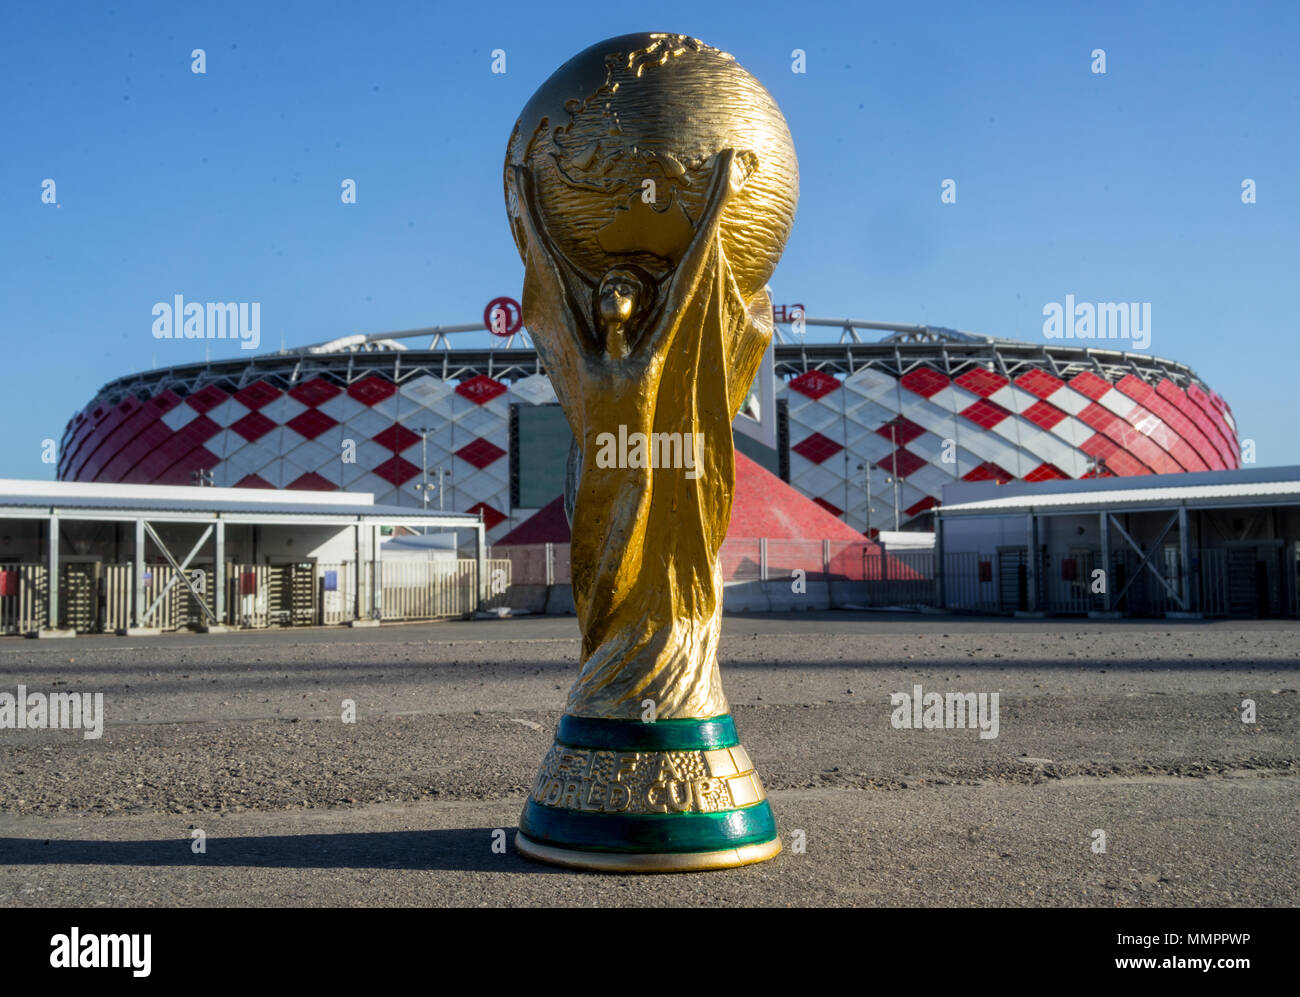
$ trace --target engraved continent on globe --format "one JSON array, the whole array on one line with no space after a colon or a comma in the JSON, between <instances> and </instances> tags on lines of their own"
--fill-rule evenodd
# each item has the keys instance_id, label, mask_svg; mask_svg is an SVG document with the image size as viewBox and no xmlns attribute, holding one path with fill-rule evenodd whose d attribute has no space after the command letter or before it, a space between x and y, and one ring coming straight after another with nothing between
<instances>
[{"instance_id":1,"label":"engraved continent on globe","mask_svg":"<svg viewBox=\"0 0 1300 997\"><path fill-rule=\"evenodd\" d=\"M506 159L506 185L509 198L511 167L525 166L533 173L542 220L566 260L594 286L612 265L637 265L661 281L681 259L704 209L713 158L724 149L736 149L736 166L745 176L744 186L723 213L721 234L739 290L746 300L762 288L774 270L793 223L798 194L798 171L792 140L778 106L762 85L727 54L682 34L645 33L614 38L585 50L556 71L525 106L511 138ZM512 228L522 256L526 243L517 223Z\"/></svg>"}]
</instances>

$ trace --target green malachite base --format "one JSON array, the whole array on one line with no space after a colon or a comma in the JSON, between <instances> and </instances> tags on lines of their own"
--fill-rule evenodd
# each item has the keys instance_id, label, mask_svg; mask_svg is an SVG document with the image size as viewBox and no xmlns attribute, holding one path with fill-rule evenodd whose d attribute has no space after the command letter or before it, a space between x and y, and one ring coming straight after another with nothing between
<instances>
[{"instance_id":1,"label":"green malachite base","mask_svg":"<svg viewBox=\"0 0 1300 997\"><path fill-rule=\"evenodd\" d=\"M762 862L775 856L782 849L779 837L767 842L716 851L688 853L620 853L561 848L538 843L518 832L515 841L516 849L527 857L552 864L586 870L606 872L659 873L702 871L731 868Z\"/></svg>"},{"instance_id":2,"label":"green malachite base","mask_svg":"<svg viewBox=\"0 0 1300 997\"><path fill-rule=\"evenodd\" d=\"M552 749L521 816L516 848L531 858L573 867L612 871L683 871L740 866L773 857L781 848L775 818L729 715L699 720L662 720L654 723L563 716Z\"/></svg>"},{"instance_id":3,"label":"green malachite base","mask_svg":"<svg viewBox=\"0 0 1300 997\"><path fill-rule=\"evenodd\" d=\"M691 719L662 720L652 723L579 717L565 714L561 719L555 737L556 743L571 747L623 751L687 751L729 748L740 744L732 716L724 715L701 720Z\"/></svg>"}]
</instances>

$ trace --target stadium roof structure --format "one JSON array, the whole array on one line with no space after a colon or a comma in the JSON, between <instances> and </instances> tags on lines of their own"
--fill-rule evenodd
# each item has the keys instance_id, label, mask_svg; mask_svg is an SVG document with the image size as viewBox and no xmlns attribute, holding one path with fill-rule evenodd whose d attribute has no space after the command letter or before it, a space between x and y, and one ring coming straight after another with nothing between
<instances>
[{"instance_id":1,"label":"stadium roof structure","mask_svg":"<svg viewBox=\"0 0 1300 997\"><path fill-rule=\"evenodd\" d=\"M943 504L935 510L942 519L1023 515L1044 516L1094 512L1119 513L1194 508L1241 508L1267 506L1300 506L1300 466L1174 474L1136 478L1107 478L1036 483L1032 490L1014 485L999 486L984 482L978 490L1004 493L990 498L975 498ZM968 485L946 488L944 496L969 494L975 489Z\"/></svg>"},{"instance_id":2,"label":"stadium roof structure","mask_svg":"<svg viewBox=\"0 0 1300 997\"><path fill-rule=\"evenodd\" d=\"M920 366L935 364L951 377L977 366L1013 379L1022 369L1039 366L1064 379L1085 370L1113 379L1130 373L1147 382L1166 377L1181 386L1203 380L1185 364L1141 351L1128 351L1088 345L1089 341L1041 343L976 334L935 326L845 318L805 317L804 326L840 329L839 342L808 342L807 338L781 329L792 321L778 316L774 341L776 375L790 377L812 370L848 375L866 366L881 366L899 377ZM525 331L495 341L501 345L487 348L453 348L450 336L488 332L482 323L463 323L389 332L349 335L306 346L259 354L193 362L129 374L106 383L97 396L109 405L146 388L152 393L172 387L184 396L217 378L243 387L267 376L293 385L326 371L350 384L378 371L397 384L425 373L453 381L482 375L506 382L546 372ZM864 340L862 332L888 333L875 341ZM412 347L405 340L426 339L429 343Z\"/></svg>"}]
</instances>

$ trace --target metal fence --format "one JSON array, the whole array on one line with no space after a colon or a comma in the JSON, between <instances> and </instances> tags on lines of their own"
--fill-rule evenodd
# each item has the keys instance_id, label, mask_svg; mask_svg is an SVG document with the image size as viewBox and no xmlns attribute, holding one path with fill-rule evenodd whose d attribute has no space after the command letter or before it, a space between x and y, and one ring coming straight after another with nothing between
<instances>
[{"instance_id":1,"label":"metal fence","mask_svg":"<svg viewBox=\"0 0 1300 997\"><path fill-rule=\"evenodd\" d=\"M975 613L1012 613L1032 607L1054 615L1082 615L1107 608L1105 586L1111 591L1110 609L1133 616L1157 616L1186 609L1208 616L1250 616L1296 614L1300 608L1300 551L1290 547L1263 555L1255 547L1201 549L1190 551L1185 599L1177 546L1157 550L1146 564L1132 549L1113 550L1109 572L1102 572L1101 549L1075 548L1066 553L1039 550L1033 572L1024 546L1002 548L994 552L944 552L942 577L943 609ZM890 549L874 543L761 539L726 539L719 556L725 584L787 580L800 571L807 582L852 582L837 603L877 607L940 607L940 584L935 572L936 554L931 550ZM493 555L512 565L515 585L569 584L569 545L556 543L493 548Z\"/></svg>"},{"instance_id":2,"label":"metal fence","mask_svg":"<svg viewBox=\"0 0 1300 997\"><path fill-rule=\"evenodd\" d=\"M567 543L494 548L481 587L474 559L381 562L379 599L371 601L371 569L365 565L358 580L356 562L272 565L226 564L224 619L217 619L213 566L188 566L185 583L169 564L145 566L141 625L169 631L206 622L247 628L338 624L375 617L391 621L456 618L508 604L511 586L570 584L570 549ZM1156 616L1186 608L1207 616L1296 615L1300 610L1299 549L1248 546L1190 550L1185 601L1178 547L1158 549L1144 566L1134 550L1114 550L1109 572L1101 573L1101 551L1078 547L1067 554L1039 552L1032 572L1024 546L1000 548L996 553L945 552L942 576L943 609L975 613L1010 613L1031 607L1058 615L1081 615L1106 608L1106 594L1097 587L1097 576L1103 573L1113 610L1132 616ZM940 607L940 588L934 551L883 549L875 543L758 539L725 541L719 554L725 584L789 581L802 575L805 582L840 583L835 605ZM83 632L111 632L133 626L134 570L132 563L66 562L59 567L59 626ZM48 577L43 564L0 564L0 634L26 633L47 627Z\"/></svg>"},{"instance_id":3,"label":"metal fence","mask_svg":"<svg viewBox=\"0 0 1300 997\"><path fill-rule=\"evenodd\" d=\"M213 624L250 628L339 624L372 617L371 569L365 564L358 584L356 562L325 564L308 561L281 565L227 563L223 577L225 612L218 617L213 565L193 564L186 568L184 580L170 564L145 565L140 626L173 631L190 625ZM486 598L480 601L477 562L473 559L380 563L379 619L397 621L456 618L505 603L511 582L512 564L508 558L487 563ZM74 562L60 565L58 626L80 632L113 632L134 626L135 569L132 563ZM49 627L46 567L37 564L0 564L0 634L22 634Z\"/></svg>"},{"instance_id":4,"label":"metal fence","mask_svg":"<svg viewBox=\"0 0 1300 997\"><path fill-rule=\"evenodd\" d=\"M0 634L25 633L46 626L47 571L43 564L19 564L0 565Z\"/></svg>"},{"instance_id":5,"label":"metal fence","mask_svg":"<svg viewBox=\"0 0 1300 997\"><path fill-rule=\"evenodd\" d=\"M402 620L456 617L473 612L478 602L477 563L472 558L442 561L417 561L386 563L382 564L382 618L386 620ZM507 560L489 562L489 594L495 587L501 591L488 601L492 603L502 600L509 586L511 563Z\"/></svg>"},{"instance_id":6,"label":"metal fence","mask_svg":"<svg viewBox=\"0 0 1300 997\"><path fill-rule=\"evenodd\" d=\"M725 540L720 549L719 558L724 585L801 579L806 582L843 582L866 583L855 588L852 599L871 605L934 605L935 591L932 551L884 550L877 543L756 538ZM492 556L512 565L512 584L521 585L570 584L570 545L558 543L543 544L498 546L492 549Z\"/></svg>"}]
</instances>

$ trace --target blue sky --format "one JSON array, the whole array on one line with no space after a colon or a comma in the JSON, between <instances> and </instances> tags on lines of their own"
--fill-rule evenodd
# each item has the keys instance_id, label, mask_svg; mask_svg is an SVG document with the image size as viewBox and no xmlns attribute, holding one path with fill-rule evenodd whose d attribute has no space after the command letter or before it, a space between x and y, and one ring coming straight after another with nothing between
<instances>
[{"instance_id":1,"label":"blue sky","mask_svg":"<svg viewBox=\"0 0 1300 997\"><path fill-rule=\"evenodd\" d=\"M1300 464L1296 395L1300 126L1300 4L836 4L711 2L561 6L539 3L32 4L8 7L0 47L0 313L7 419L0 440L0 477L52 478L40 449L105 382L125 372L241 353L233 342L157 341L151 333L155 301L260 301L264 350L346 335L476 320L491 297L519 294L523 275L502 207L501 162L513 122L532 91L568 57L602 38L637 30L684 31L730 52L777 97L793 134L802 172L799 217L772 285L776 302L805 302L809 314L926 323L1041 342L1044 304L1065 299L1152 303L1151 353L1186 362L1227 399L1262 465ZM340 203L341 179L357 180L357 204ZM957 204L940 203L941 182L956 180ZM191 73L192 49L205 49L207 74ZM491 73L491 50L505 49L507 73ZM57 204L41 203L44 179L56 180ZM792 49L805 49L807 73L792 73ZM1257 203L1241 203L1243 179L1256 181ZM1106 74L1091 72L1093 49L1106 50Z\"/></svg>"}]
</instances>

